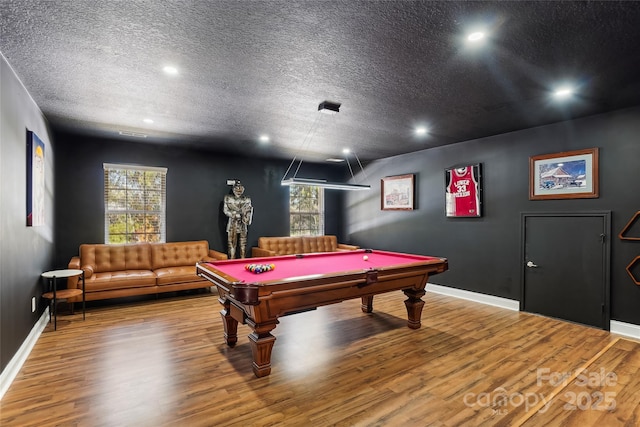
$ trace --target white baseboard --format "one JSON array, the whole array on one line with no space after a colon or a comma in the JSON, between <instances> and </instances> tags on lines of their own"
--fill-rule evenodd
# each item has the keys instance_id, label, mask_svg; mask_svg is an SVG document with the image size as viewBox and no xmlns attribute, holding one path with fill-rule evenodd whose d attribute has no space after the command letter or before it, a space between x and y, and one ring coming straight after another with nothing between
<instances>
[{"instance_id":1,"label":"white baseboard","mask_svg":"<svg viewBox=\"0 0 640 427\"><path fill-rule=\"evenodd\" d=\"M32 329L30 333L18 350L17 352L0 375L0 401L8 389L19 372L40 336L42 332L49 322L49 308L47 307Z\"/></svg>"},{"instance_id":2,"label":"white baseboard","mask_svg":"<svg viewBox=\"0 0 640 427\"><path fill-rule=\"evenodd\" d=\"M640 340L640 325L631 324L614 320L610 320L610 332L618 334L632 338Z\"/></svg>"},{"instance_id":3,"label":"white baseboard","mask_svg":"<svg viewBox=\"0 0 640 427\"><path fill-rule=\"evenodd\" d=\"M425 288L427 291L454 297L507 309L517 311L519 311L519 301L479 293L428 283ZM640 340L640 325L611 320L610 323L610 332L616 334L622 335L634 339Z\"/></svg>"},{"instance_id":4,"label":"white baseboard","mask_svg":"<svg viewBox=\"0 0 640 427\"><path fill-rule=\"evenodd\" d=\"M439 285L427 283L425 290L427 291L463 299L484 304L490 305L515 311L519 311L520 307L520 301L478 293Z\"/></svg>"}]
</instances>

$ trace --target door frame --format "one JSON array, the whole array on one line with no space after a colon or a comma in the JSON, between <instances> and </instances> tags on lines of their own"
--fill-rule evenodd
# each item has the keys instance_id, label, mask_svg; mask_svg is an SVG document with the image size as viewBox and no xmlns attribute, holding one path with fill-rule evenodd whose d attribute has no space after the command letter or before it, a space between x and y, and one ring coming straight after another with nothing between
<instances>
[{"instance_id":1,"label":"door frame","mask_svg":"<svg viewBox=\"0 0 640 427\"><path fill-rule=\"evenodd\" d=\"M557 212L521 212L520 226L521 230L520 243L520 293L520 300L519 311L523 311L525 303L525 285L526 261L525 257L526 229L526 219L530 217L602 217L604 225L604 245L603 262L602 267L604 272L603 291L603 301L604 306L603 315L603 322L604 330L610 331L611 311L610 305L611 277L611 210L604 210L602 211L579 211Z\"/></svg>"}]
</instances>

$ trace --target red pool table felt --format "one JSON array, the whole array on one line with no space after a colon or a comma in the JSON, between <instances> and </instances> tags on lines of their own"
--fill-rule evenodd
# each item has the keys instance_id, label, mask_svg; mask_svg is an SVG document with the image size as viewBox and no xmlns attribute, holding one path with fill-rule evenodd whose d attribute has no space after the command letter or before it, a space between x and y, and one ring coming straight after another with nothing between
<instances>
[{"instance_id":1,"label":"red pool table felt","mask_svg":"<svg viewBox=\"0 0 640 427\"><path fill-rule=\"evenodd\" d=\"M211 263L218 270L238 281L249 283L266 283L274 281L293 281L306 276L321 275L343 274L347 272L375 269L379 270L393 266L432 261L439 262L441 258L426 256L371 250L356 250L354 251L319 253L304 254L300 257L295 255L230 260ZM275 269L258 274L244 269L247 264L275 264ZM362 259L367 256L367 260Z\"/></svg>"}]
</instances>

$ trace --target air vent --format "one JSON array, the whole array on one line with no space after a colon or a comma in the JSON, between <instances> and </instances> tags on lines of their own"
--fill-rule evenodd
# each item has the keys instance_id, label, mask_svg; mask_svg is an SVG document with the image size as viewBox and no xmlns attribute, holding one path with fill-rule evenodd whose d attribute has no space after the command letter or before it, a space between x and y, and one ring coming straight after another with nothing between
<instances>
[{"instance_id":1,"label":"air vent","mask_svg":"<svg viewBox=\"0 0 640 427\"><path fill-rule=\"evenodd\" d=\"M147 138L147 134L137 132L123 131L119 131L119 134L123 136L127 136L141 138Z\"/></svg>"}]
</instances>

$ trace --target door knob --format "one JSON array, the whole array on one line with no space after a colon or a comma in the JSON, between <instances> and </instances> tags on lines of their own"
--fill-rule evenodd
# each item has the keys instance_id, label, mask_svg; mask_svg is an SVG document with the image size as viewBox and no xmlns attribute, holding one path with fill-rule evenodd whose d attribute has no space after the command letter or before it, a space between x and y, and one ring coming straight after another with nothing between
<instances>
[{"instance_id":1,"label":"door knob","mask_svg":"<svg viewBox=\"0 0 640 427\"><path fill-rule=\"evenodd\" d=\"M532 261L528 261L526 265L528 266L526 267L533 268L537 268L538 266L534 263Z\"/></svg>"}]
</instances>

